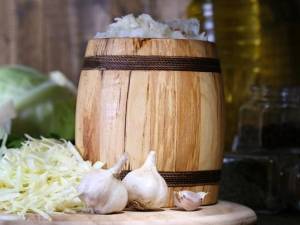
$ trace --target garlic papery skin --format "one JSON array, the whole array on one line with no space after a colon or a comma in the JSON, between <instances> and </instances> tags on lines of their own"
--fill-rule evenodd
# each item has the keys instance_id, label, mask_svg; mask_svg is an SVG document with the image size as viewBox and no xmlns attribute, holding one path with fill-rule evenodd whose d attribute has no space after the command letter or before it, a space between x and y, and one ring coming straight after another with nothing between
<instances>
[{"instance_id":1,"label":"garlic papery skin","mask_svg":"<svg viewBox=\"0 0 300 225\"><path fill-rule=\"evenodd\" d=\"M198 209L201 205L205 197L208 193L204 192L195 192L184 190L185 191L174 192L174 203L176 207L183 209L187 211L193 211Z\"/></svg>"},{"instance_id":2,"label":"garlic papery skin","mask_svg":"<svg viewBox=\"0 0 300 225\"><path fill-rule=\"evenodd\" d=\"M139 210L149 210L158 209L166 205L168 197L168 187L164 179L158 172L156 166L156 154L154 151L150 151L143 165L139 168L128 173L122 181L125 185L127 189L128 193L129 207Z\"/></svg>"},{"instance_id":3,"label":"garlic papery skin","mask_svg":"<svg viewBox=\"0 0 300 225\"><path fill-rule=\"evenodd\" d=\"M83 178L80 184L77 189L78 190L80 199L83 201L90 212L100 214L107 214L122 211L126 207L128 200L128 194L125 185L119 180L116 177L120 172L122 168L126 162L128 157L124 154L120 159L114 166L109 169L105 170L94 170L86 174Z\"/></svg>"}]
</instances>

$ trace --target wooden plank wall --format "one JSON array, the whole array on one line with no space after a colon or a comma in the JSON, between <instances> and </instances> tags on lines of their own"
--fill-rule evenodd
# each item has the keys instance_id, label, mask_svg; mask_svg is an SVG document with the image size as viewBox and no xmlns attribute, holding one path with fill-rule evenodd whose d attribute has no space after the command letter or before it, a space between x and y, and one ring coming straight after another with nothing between
<instances>
[{"instance_id":1,"label":"wooden plank wall","mask_svg":"<svg viewBox=\"0 0 300 225\"><path fill-rule=\"evenodd\" d=\"M153 15L156 19L165 20L177 18L184 18L187 6L191 0L0 0L0 65L17 63L28 65L44 72L48 72L52 70L61 70L74 81L77 81L87 40L91 38L98 31L103 31L107 25L112 21L112 18L132 13L137 15L144 12Z\"/></svg>"}]
</instances>

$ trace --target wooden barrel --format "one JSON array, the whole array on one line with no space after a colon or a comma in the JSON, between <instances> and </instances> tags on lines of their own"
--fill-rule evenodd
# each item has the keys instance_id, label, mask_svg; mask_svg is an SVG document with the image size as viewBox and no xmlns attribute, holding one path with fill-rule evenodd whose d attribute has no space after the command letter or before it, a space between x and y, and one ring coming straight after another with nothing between
<instances>
[{"instance_id":1,"label":"wooden barrel","mask_svg":"<svg viewBox=\"0 0 300 225\"><path fill-rule=\"evenodd\" d=\"M108 167L114 164L123 152L128 152L130 160L126 166L126 170L131 170L141 166L150 150L155 150L157 154L157 163L158 169L165 178L169 186L170 194L168 206L172 206L172 191L185 189L209 192L203 204L213 204L217 202L221 167L223 154L223 115L223 89L219 63L216 57L216 49L213 43L194 40L154 39L128 38L115 38L113 39L93 39L89 41L80 78L77 102L76 121L76 144L85 159L94 161L99 160L106 162Z\"/></svg>"}]
</instances>

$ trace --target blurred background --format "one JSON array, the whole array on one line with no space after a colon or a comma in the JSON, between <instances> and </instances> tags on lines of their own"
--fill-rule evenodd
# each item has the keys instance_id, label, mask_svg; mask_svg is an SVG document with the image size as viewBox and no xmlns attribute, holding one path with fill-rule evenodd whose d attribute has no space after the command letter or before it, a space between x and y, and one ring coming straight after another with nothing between
<instances>
[{"instance_id":1,"label":"blurred background","mask_svg":"<svg viewBox=\"0 0 300 225\"><path fill-rule=\"evenodd\" d=\"M136 15L143 13L151 14L154 18L162 20L187 17L187 8L190 2L185 0L170 0L162 1L156 0L152 1L148 0L73 0L0 0L0 21L3 24L0 29L0 49L2 53L0 57L0 64L18 63L27 65L37 69L43 72L48 72L52 70L60 70L69 77L72 81L77 82L84 53L87 41L93 37L99 31L104 31L107 25L111 23L113 18L122 16L132 13Z\"/></svg>"},{"instance_id":2,"label":"blurred background","mask_svg":"<svg viewBox=\"0 0 300 225\"><path fill-rule=\"evenodd\" d=\"M226 110L226 131L225 154L221 196L224 199L242 203L251 207L261 214L259 224L300 224L300 218L295 214L300 208L300 64L298 55L300 51L300 0L148 0L0 0L0 65L21 64L38 71L28 71L29 68L14 68L20 73L48 74L52 71L62 71L52 74L51 79L64 84L57 87L44 85L42 89L37 91L37 95L45 97L42 103L38 104L33 112L26 110L26 105L40 101L31 97L26 104L20 103L23 119L27 121L34 117L47 124L47 131L51 126L51 135L73 139L73 127L68 127L63 124L71 124L74 119L73 111L75 107L76 88L87 42L99 31L104 31L106 26L111 23L113 18L132 13L136 15L146 13L161 21L179 18L198 18L200 22L200 30L206 32L210 41L216 42L221 63L224 78ZM69 107L64 106L64 116L58 116L62 104L53 96L49 97L55 88L60 96L67 96L62 102L69 101ZM2 77L0 72L0 97L7 88L8 82L20 87L20 83ZM14 90L10 95L22 95L34 83L43 85L46 80L35 81L30 84L23 81L23 87L18 92ZM12 128L17 137L19 128L25 129L21 117ZM28 132L43 134L43 129L39 128L39 124L35 124L36 129ZM42 115L38 114L41 110L47 112ZM65 112L70 114L66 120ZM288 216L290 221L286 222Z\"/></svg>"}]
</instances>

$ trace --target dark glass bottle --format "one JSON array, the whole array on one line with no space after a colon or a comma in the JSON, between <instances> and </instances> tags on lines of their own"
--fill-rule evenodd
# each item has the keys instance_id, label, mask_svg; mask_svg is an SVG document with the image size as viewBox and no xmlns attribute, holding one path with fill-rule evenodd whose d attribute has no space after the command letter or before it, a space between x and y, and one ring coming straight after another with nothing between
<instances>
[{"instance_id":1,"label":"dark glass bottle","mask_svg":"<svg viewBox=\"0 0 300 225\"><path fill-rule=\"evenodd\" d=\"M253 84L279 86L283 85L300 84L300 66L297 55L300 50L300 1L296 0L212 0L193 0L191 4L188 8L188 15L191 17L196 17L205 23L206 19L204 7L209 1L211 5L213 17L212 18L213 28L209 30L202 26L203 30L208 32L209 34L214 33L224 77L226 109L226 146L228 151L237 129L237 124L239 109L241 105L247 98L249 89Z\"/></svg>"},{"instance_id":2,"label":"dark glass bottle","mask_svg":"<svg viewBox=\"0 0 300 225\"><path fill-rule=\"evenodd\" d=\"M241 106L239 113L239 125L238 134L234 143L233 149L240 151L254 151L260 149L277 149L300 148L300 100L299 102L300 94L300 88L292 87L294 88L277 88L277 89L264 86L252 86L252 94L249 100Z\"/></svg>"}]
</instances>

